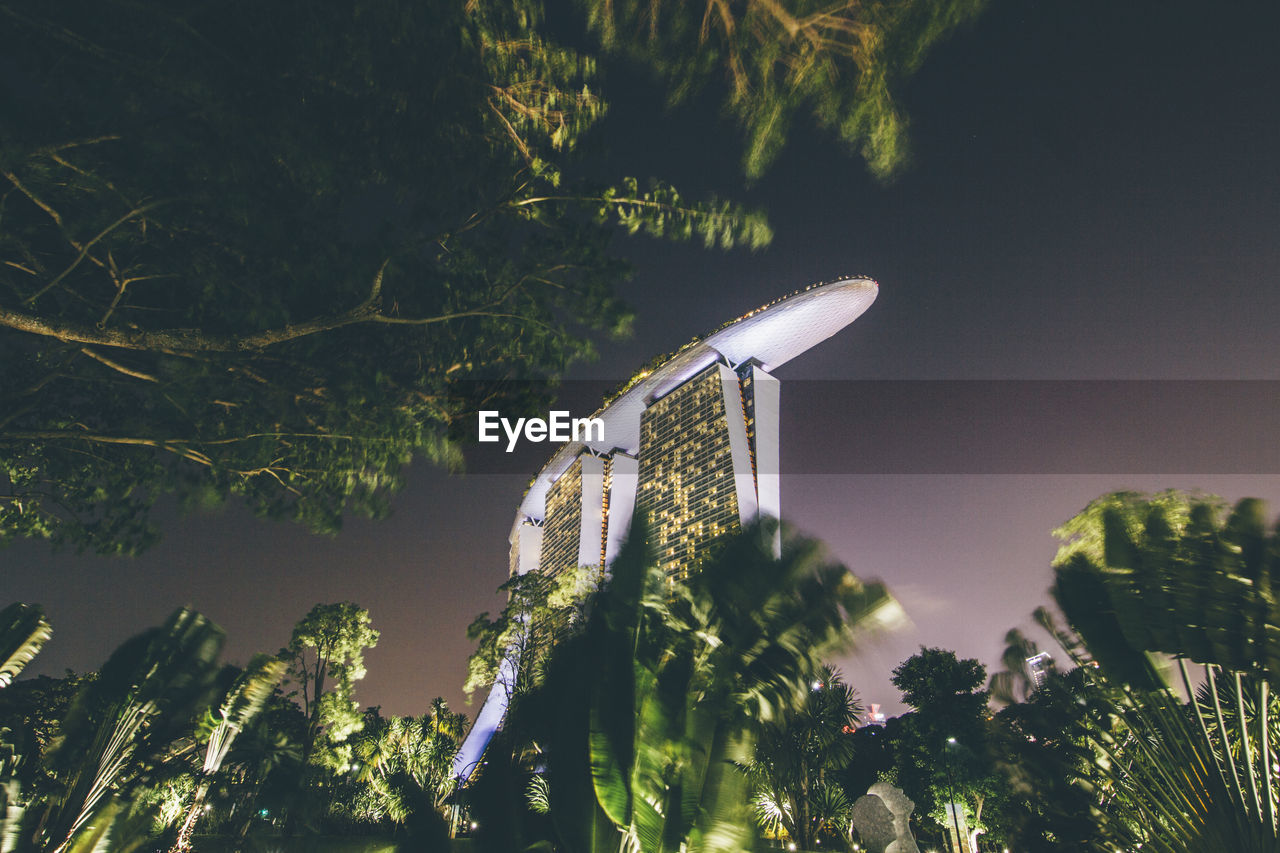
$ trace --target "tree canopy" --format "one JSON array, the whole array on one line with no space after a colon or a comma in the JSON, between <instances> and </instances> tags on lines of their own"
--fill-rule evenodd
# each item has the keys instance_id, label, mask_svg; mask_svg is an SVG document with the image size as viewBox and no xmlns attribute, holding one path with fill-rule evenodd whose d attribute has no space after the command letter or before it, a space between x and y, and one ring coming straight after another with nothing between
<instances>
[{"instance_id":1,"label":"tree canopy","mask_svg":"<svg viewBox=\"0 0 1280 853\"><path fill-rule=\"evenodd\" d=\"M351 603L316 604L295 626L288 647L281 650L281 657L288 662L288 675L297 688L308 725L302 746L304 761L311 757L320 738L331 744L341 743L361 728L363 721L354 695L355 683L366 675L363 656L366 649L376 646L380 633L371 627L369 612Z\"/></svg>"},{"instance_id":2,"label":"tree canopy","mask_svg":"<svg viewBox=\"0 0 1280 853\"><path fill-rule=\"evenodd\" d=\"M903 701L915 710L891 721L887 729L893 745L896 781L916 803L919 816L929 815L941 826L950 826L944 803L955 802L964 810L971 829L975 834L986 831L983 815L1005 792L1004 779L996 777L989 752L990 731L987 706L989 694L981 688L986 680L986 669L977 659L959 659L954 651L922 647L920 651L894 669L891 682L903 692Z\"/></svg>"},{"instance_id":3,"label":"tree canopy","mask_svg":"<svg viewBox=\"0 0 1280 853\"><path fill-rule=\"evenodd\" d=\"M231 3L14 0L0 4L0 530L0 542L28 536L102 553L136 553L158 537L148 511L161 494L175 493L189 506L237 497L261 515L336 531L345 512L379 515L413 457L455 466L462 422L479 407L526 411L541 401L526 379L553 379L605 337L626 333L630 315L613 291L627 268L609 249L616 230L721 246L763 247L771 236L763 215L722 200L689 201L670 185L628 177L595 184L579 176L571 152L607 107L596 86L597 57L556 42L536 0ZM731 96L740 115L776 117L748 121L748 170L758 173L785 137L785 117L810 106L823 122L853 123L862 141L886 139L888 102L882 81L913 68L927 44L978 9L979 0L892 0L823 13L807 0L654 8L648 59L679 93L717 79L716 68L747 69L750 93ZM639 5L588 3L584 9L607 45L622 50L649 13ZM878 171L897 161L878 143L870 156ZM786 69L783 83L763 85L768 69ZM676 69L668 61L678 54L694 64Z\"/></svg>"},{"instance_id":4,"label":"tree canopy","mask_svg":"<svg viewBox=\"0 0 1280 853\"><path fill-rule=\"evenodd\" d=\"M662 3L658 0L579 0L587 7L592 25L606 47L626 52L652 65L668 83L671 100L680 101L714 81L722 81L724 109L741 126L745 139L742 167L747 177L759 177L777 158L797 117L807 112L818 126L833 131L842 142L862 155L873 174L888 179L908 160L907 121L896 101L893 90L920 65L931 46L982 10L987 0L707 0L685 4Z\"/></svg>"},{"instance_id":5,"label":"tree canopy","mask_svg":"<svg viewBox=\"0 0 1280 853\"><path fill-rule=\"evenodd\" d=\"M986 678L985 667L975 659L958 659L954 651L922 647L920 651L894 669L891 682L902 692L902 701L917 710L931 710L958 704L964 714L975 714L986 705L987 693L979 690Z\"/></svg>"}]
</instances>

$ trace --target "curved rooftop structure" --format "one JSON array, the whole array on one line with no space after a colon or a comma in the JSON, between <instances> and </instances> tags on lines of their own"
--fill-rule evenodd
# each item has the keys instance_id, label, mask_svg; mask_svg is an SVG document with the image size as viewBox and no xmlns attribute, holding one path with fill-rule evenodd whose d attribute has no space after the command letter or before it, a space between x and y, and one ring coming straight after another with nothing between
<instances>
[{"instance_id":1,"label":"curved rooftop structure","mask_svg":"<svg viewBox=\"0 0 1280 853\"><path fill-rule=\"evenodd\" d=\"M868 309L878 295L878 282L866 277L854 276L816 284L777 299L723 325L720 329L681 348L658 366L639 374L623 392L592 415L603 420L605 441L571 442L563 445L537 475L521 503L516 520L517 525L527 518L542 519L548 488L585 449L599 454L618 450L635 455L640 445L640 415L649 403L664 396L716 362L724 361L735 367L754 359L768 373L848 326Z\"/></svg>"}]
</instances>

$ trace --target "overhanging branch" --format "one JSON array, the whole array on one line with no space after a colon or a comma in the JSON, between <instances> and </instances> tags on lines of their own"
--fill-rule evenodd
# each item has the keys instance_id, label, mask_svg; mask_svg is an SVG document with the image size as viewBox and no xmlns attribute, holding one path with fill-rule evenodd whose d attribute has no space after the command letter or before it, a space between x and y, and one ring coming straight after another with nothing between
<instances>
[{"instance_id":1,"label":"overhanging branch","mask_svg":"<svg viewBox=\"0 0 1280 853\"><path fill-rule=\"evenodd\" d=\"M383 314L380 310L383 275L388 262L384 262L375 277L368 296L360 305L342 313L241 336L212 334L197 328L155 330L104 328L66 321L46 319L37 315L0 307L0 326L76 344L172 354L253 352L312 335L348 326L366 323L425 326L469 318L502 318L544 324L527 316L490 310L501 304L526 280L527 276L499 297L478 308L424 317L400 317ZM116 364L104 360L103 356L84 350L92 357L119 370Z\"/></svg>"}]
</instances>

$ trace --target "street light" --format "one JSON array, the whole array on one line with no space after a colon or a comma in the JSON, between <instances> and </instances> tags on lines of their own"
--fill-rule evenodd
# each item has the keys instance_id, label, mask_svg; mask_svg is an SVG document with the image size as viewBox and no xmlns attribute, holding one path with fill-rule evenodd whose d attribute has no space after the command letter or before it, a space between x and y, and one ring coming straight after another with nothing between
<instances>
[{"instance_id":1,"label":"street light","mask_svg":"<svg viewBox=\"0 0 1280 853\"><path fill-rule=\"evenodd\" d=\"M957 742L955 737L947 737L947 747L943 747L946 754L946 762L949 786L950 806L955 833L957 853L964 853L964 846L961 839L958 818L957 805L955 799L955 792L951 757L948 747L954 746Z\"/></svg>"}]
</instances>

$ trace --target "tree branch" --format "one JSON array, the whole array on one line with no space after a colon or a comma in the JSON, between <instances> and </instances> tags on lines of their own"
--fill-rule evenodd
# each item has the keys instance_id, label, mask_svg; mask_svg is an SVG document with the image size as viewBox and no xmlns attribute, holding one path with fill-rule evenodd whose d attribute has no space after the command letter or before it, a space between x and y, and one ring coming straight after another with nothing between
<instances>
[{"instance_id":1,"label":"tree branch","mask_svg":"<svg viewBox=\"0 0 1280 853\"><path fill-rule=\"evenodd\" d=\"M429 317L403 318L382 314L379 309L383 273L388 262L384 262L375 279L369 295L361 304L344 313L243 336L209 334L200 329L143 330L139 329L101 329L67 321L51 321L31 314L0 308L0 326L67 342L140 351L162 352L175 355L206 352L254 352L304 337L356 324L369 323L423 326L474 317L503 318L546 325L532 318L513 313L503 313L480 309L452 312ZM510 294L510 290L499 299L488 303L487 307L499 304Z\"/></svg>"},{"instance_id":2,"label":"tree branch","mask_svg":"<svg viewBox=\"0 0 1280 853\"><path fill-rule=\"evenodd\" d=\"M378 313L383 277L388 261L383 263L375 277L368 296L361 304L344 313L243 336L209 334L198 328L155 330L127 329L101 329L68 321L55 321L22 312L0 308L0 326L68 342L133 350L167 352L177 354L197 352L235 352L256 351L300 338L350 325L367 322L382 316ZM422 323L441 322L468 314L464 313L422 319Z\"/></svg>"},{"instance_id":3,"label":"tree branch","mask_svg":"<svg viewBox=\"0 0 1280 853\"><path fill-rule=\"evenodd\" d=\"M110 224L85 244L79 245L68 238L72 245L79 250L77 255L70 265L43 287L25 300L24 304L31 305L45 293L59 284L62 280L79 266L94 245L113 231L133 218L162 203L154 202L133 209Z\"/></svg>"},{"instance_id":4,"label":"tree branch","mask_svg":"<svg viewBox=\"0 0 1280 853\"><path fill-rule=\"evenodd\" d=\"M146 438L113 436L94 433L65 430L21 431L0 433L0 440L37 441L72 439L87 441L92 443L150 447L164 450L207 466L212 466L212 459L204 454L186 447L180 446L180 442Z\"/></svg>"},{"instance_id":5,"label":"tree branch","mask_svg":"<svg viewBox=\"0 0 1280 853\"><path fill-rule=\"evenodd\" d=\"M125 375L145 381L152 382L158 382L157 378L150 374L128 368L94 351L87 347L82 347L80 352L112 369Z\"/></svg>"}]
</instances>

